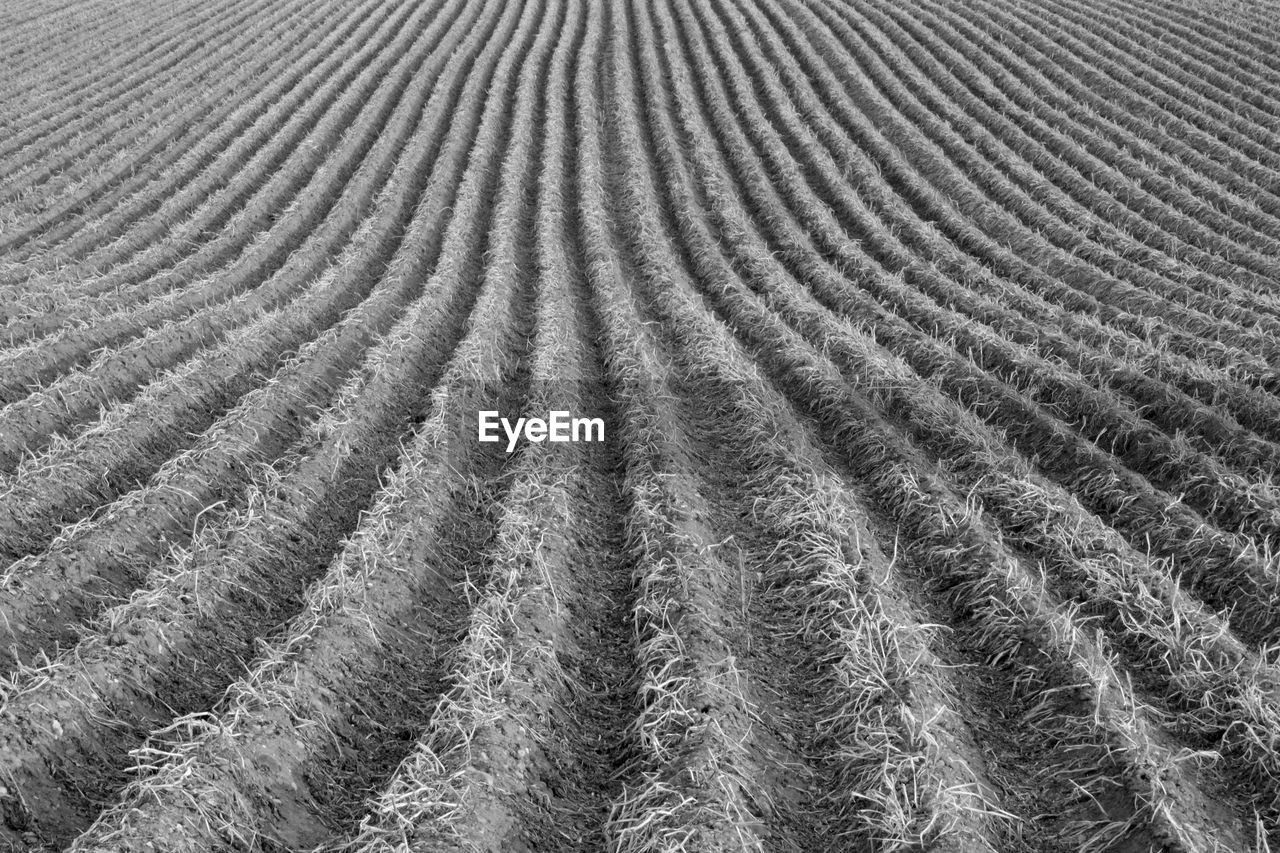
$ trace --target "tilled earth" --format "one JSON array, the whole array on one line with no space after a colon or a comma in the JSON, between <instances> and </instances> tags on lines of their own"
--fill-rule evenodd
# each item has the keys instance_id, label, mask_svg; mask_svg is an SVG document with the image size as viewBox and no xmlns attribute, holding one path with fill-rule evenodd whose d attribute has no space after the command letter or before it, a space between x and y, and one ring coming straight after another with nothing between
<instances>
[{"instance_id":1,"label":"tilled earth","mask_svg":"<svg viewBox=\"0 0 1280 853\"><path fill-rule=\"evenodd\" d=\"M1268 851L1280 845L1280 5L1097 0L369 0L8 2L0 4L0 846L13 851L1005 851ZM478 440L478 417L489 410L507 418L595 418L603 441Z\"/></svg>"}]
</instances>

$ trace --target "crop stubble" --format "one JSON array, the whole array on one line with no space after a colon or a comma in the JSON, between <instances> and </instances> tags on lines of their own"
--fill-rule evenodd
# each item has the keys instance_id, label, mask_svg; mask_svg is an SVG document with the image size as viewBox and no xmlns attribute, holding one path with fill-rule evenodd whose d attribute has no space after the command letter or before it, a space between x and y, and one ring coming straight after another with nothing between
<instances>
[{"instance_id":1,"label":"crop stubble","mask_svg":"<svg viewBox=\"0 0 1280 853\"><path fill-rule=\"evenodd\" d=\"M0 645L0 846L15 850L601 850L1265 851L1280 843L1280 136L1274 4L956 0L618 0L72 4L46 0L0 11ZM555 409L604 419L606 442L504 446L475 440L478 410L537 417Z\"/></svg>"}]
</instances>

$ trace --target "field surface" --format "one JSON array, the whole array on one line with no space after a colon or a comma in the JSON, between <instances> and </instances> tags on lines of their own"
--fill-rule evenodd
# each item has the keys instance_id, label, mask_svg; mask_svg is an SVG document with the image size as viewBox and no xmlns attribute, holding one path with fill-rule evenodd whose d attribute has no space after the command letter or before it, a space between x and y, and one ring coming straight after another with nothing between
<instances>
[{"instance_id":1,"label":"field surface","mask_svg":"<svg viewBox=\"0 0 1280 853\"><path fill-rule=\"evenodd\" d=\"M11 0L0 4L0 851L149 851L655 851L1114 853L1280 851L1280 5L1223 0L286 0ZM603 442L478 442L479 411L515 418L563 411L604 423Z\"/></svg>"}]
</instances>

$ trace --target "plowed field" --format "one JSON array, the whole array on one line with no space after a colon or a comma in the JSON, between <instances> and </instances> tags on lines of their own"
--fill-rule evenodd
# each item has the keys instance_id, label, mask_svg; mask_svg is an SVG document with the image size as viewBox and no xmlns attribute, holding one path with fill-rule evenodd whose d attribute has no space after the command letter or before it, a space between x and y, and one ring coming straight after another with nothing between
<instances>
[{"instance_id":1,"label":"plowed field","mask_svg":"<svg viewBox=\"0 0 1280 853\"><path fill-rule=\"evenodd\" d=\"M1220 0L221 0L9 0L0 4L0 851L772 851L1100 853L1280 851L1280 5ZM479 439L481 416L594 419L581 441Z\"/></svg>"}]
</instances>

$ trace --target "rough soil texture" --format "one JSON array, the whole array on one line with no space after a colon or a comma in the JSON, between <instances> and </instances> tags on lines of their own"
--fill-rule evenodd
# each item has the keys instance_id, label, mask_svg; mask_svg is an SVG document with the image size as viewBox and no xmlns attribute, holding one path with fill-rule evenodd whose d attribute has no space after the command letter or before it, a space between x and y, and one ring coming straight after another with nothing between
<instances>
[{"instance_id":1,"label":"rough soil texture","mask_svg":"<svg viewBox=\"0 0 1280 853\"><path fill-rule=\"evenodd\" d=\"M1098 0L361 0L32 3L0 8L0 851L478 851L912 851L1266 853L1280 846L1280 4ZM603 423L603 442L477 441L480 410L536 419L558 409Z\"/></svg>"}]
</instances>

